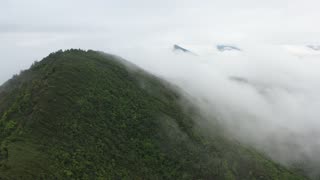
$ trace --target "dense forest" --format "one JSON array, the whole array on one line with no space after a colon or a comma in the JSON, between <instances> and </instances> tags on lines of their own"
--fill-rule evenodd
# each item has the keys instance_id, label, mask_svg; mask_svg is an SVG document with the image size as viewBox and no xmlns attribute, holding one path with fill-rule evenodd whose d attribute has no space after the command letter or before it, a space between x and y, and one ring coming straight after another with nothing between
<instances>
[{"instance_id":1,"label":"dense forest","mask_svg":"<svg viewBox=\"0 0 320 180\"><path fill-rule=\"evenodd\" d=\"M64 51L58 51L33 64L30 68L15 76L0 87L0 179L226 179L230 180L237 179L272 179L285 180L304 179L306 178L281 166L263 155L248 147L242 145L236 141L223 136L218 127L212 129L210 135L201 130L197 122L202 120L201 115L195 107L185 99L180 89L150 74L118 57L104 53L90 50L86 51L72 49Z\"/></svg>"}]
</instances>

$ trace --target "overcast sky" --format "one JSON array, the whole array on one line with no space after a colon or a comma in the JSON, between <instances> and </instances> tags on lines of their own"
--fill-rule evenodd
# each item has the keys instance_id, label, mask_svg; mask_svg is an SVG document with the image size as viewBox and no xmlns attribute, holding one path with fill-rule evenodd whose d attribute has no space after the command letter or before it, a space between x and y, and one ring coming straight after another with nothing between
<instances>
[{"instance_id":1,"label":"overcast sky","mask_svg":"<svg viewBox=\"0 0 320 180\"><path fill-rule=\"evenodd\" d=\"M27 0L1 0L0 13L0 83L2 83L20 70L28 67L35 60L39 60L51 52L59 49L74 48L95 49L118 54L127 58L127 52L138 50L148 51L149 48L160 48L171 47L173 43L213 46L218 43L231 43L236 44L251 43L288 44L317 44L320 40L320 25L318 21L320 17L320 0L208 0L197 1L185 0L86 0Z\"/></svg>"}]
</instances>

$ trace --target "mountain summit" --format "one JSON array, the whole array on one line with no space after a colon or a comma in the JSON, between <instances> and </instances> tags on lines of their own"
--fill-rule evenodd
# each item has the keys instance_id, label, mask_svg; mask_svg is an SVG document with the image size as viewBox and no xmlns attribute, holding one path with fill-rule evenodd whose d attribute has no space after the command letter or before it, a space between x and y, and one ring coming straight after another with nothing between
<instances>
[{"instance_id":1,"label":"mountain summit","mask_svg":"<svg viewBox=\"0 0 320 180\"><path fill-rule=\"evenodd\" d=\"M0 87L0 179L247 179L305 179L290 171L251 149L223 136L218 126L214 127L210 135L203 132L196 122L203 120L197 109L185 100L185 106L179 103L184 99L180 89L154 76L118 57L100 52L90 50L86 51L72 49L52 53L41 61L33 64L31 68L16 76Z\"/></svg>"}]
</instances>

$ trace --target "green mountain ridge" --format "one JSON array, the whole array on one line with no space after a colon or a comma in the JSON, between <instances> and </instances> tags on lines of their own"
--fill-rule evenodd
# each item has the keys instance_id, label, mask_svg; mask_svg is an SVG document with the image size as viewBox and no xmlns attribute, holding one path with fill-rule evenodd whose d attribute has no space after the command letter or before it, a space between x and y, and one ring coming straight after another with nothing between
<instances>
[{"instance_id":1,"label":"green mountain ridge","mask_svg":"<svg viewBox=\"0 0 320 180\"><path fill-rule=\"evenodd\" d=\"M281 166L259 153L223 136L217 127L211 135L202 132L196 122L201 120L201 115L194 106L182 106L181 102L187 102L176 87L154 76L116 56L90 50L86 51L72 49L53 53L41 61L33 64L29 70L24 71L10 80L0 87L0 179L231 179L274 179L285 180L304 179L306 178Z\"/></svg>"}]
</instances>

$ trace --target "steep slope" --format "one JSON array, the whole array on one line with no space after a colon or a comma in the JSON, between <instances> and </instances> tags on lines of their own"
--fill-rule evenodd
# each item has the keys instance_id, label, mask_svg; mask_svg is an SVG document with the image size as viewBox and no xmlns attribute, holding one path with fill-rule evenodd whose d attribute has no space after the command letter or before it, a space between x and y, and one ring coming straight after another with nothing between
<instances>
[{"instance_id":1,"label":"steep slope","mask_svg":"<svg viewBox=\"0 0 320 180\"><path fill-rule=\"evenodd\" d=\"M0 89L0 179L142 179L282 179L304 179L299 176L274 163L258 153L222 136L217 132L212 136L204 136L194 122L200 120L196 110L191 107L182 107L180 103L183 99L171 85L149 74L117 57L94 51L68 50L53 53L6 83Z\"/></svg>"}]
</instances>

